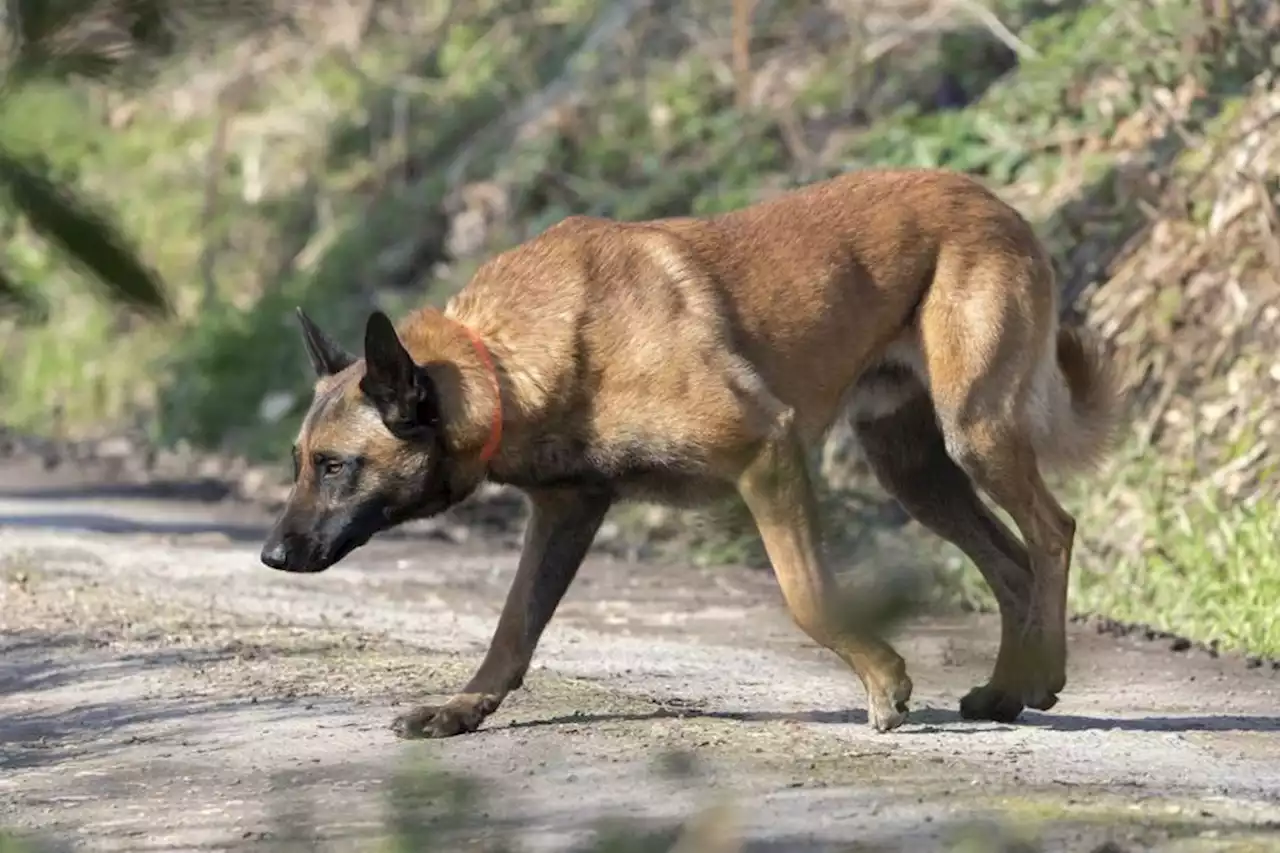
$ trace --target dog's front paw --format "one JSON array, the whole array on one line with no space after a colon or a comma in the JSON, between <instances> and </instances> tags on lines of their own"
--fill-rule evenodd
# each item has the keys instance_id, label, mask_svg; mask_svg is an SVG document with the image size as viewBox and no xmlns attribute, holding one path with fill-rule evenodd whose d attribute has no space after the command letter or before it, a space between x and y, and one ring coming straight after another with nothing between
<instances>
[{"instance_id":1,"label":"dog's front paw","mask_svg":"<svg viewBox=\"0 0 1280 853\"><path fill-rule=\"evenodd\" d=\"M913 689L912 681L904 670L896 674L891 685L886 688L878 687L868 692L868 721L875 731L883 733L891 731L902 725L907 719L909 710L908 705Z\"/></svg>"},{"instance_id":2,"label":"dog's front paw","mask_svg":"<svg viewBox=\"0 0 1280 853\"><path fill-rule=\"evenodd\" d=\"M435 706L427 705L417 706L412 710L395 718L391 727L398 737L405 739L445 738L476 731L485 718L495 710L498 704L495 697L484 695L465 695L455 697L443 705Z\"/></svg>"}]
</instances>

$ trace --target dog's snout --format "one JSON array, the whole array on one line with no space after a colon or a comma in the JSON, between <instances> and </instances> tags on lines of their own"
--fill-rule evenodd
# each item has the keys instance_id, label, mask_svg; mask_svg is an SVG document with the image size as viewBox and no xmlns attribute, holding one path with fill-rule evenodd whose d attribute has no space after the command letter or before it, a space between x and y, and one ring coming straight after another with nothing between
<instances>
[{"instance_id":1,"label":"dog's snout","mask_svg":"<svg viewBox=\"0 0 1280 853\"><path fill-rule=\"evenodd\" d=\"M277 537L264 544L260 557L261 561L267 566L274 569L283 569L288 565L289 551L284 537Z\"/></svg>"}]
</instances>

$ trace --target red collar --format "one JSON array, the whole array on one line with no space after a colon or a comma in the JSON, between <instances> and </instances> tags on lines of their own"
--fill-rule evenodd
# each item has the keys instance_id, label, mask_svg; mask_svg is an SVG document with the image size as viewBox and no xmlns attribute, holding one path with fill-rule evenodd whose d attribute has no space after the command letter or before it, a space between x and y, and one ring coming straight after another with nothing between
<instances>
[{"instance_id":1,"label":"red collar","mask_svg":"<svg viewBox=\"0 0 1280 853\"><path fill-rule=\"evenodd\" d=\"M496 455L501 443L503 424L502 402L500 384L493 360L487 347L479 335L466 324L459 323L468 335L482 364L487 368L491 381L495 400L489 438L480 453L480 462L487 463Z\"/></svg>"}]
</instances>

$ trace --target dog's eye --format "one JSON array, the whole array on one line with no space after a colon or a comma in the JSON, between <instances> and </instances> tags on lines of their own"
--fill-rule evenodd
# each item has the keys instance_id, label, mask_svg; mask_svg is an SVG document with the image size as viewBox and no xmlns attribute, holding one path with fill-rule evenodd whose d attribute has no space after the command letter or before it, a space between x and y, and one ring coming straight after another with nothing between
<instances>
[{"instance_id":1,"label":"dog's eye","mask_svg":"<svg viewBox=\"0 0 1280 853\"><path fill-rule=\"evenodd\" d=\"M325 457L318 455L313 460L315 465L323 476L335 476L341 473L345 469L346 465L344 460Z\"/></svg>"}]
</instances>

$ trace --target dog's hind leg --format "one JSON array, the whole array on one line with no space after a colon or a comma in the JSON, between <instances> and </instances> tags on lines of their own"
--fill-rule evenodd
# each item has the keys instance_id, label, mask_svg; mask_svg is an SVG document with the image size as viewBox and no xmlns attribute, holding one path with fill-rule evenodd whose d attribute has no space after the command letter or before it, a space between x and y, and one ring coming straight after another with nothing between
<instances>
[{"instance_id":1,"label":"dog's hind leg","mask_svg":"<svg viewBox=\"0 0 1280 853\"><path fill-rule=\"evenodd\" d=\"M995 595L1001 618L1001 639L991 683L1005 703L990 706L990 716L1010 723L1022 710L1022 629L1028 619L1032 586L1028 554L1022 542L981 501L968 475L949 457L928 396L921 386L918 394L893 413L855 422L854 429L868 462L880 483L917 522L957 547L972 560Z\"/></svg>"},{"instance_id":2,"label":"dog's hind leg","mask_svg":"<svg viewBox=\"0 0 1280 853\"><path fill-rule=\"evenodd\" d=\"M1003 719L1016 704L1043 710L1053 707L1066 682L1066 611L1068 579L1076 522L1052 495L1042 478L1036 431L1041 423L1072 416L1070 411L1049 412L1037 406L1046 396L1046 383L1057 379L1053 342L1056 308L1050 287L1037 287L1048 274L1029 265L1003 258L987 265L950 270L950 288L922 305L920 327L933 403L948 455L1012 518L1026 544L1031 572L1032 600L1022 632L1018 658L1022 672L976 688L960 702L965 718Z\"/></svg>"},{"instance_id":3,"label":"dog's hind leg","mask_svg":"<svg viewBox=\"0 0 1280 853\"><path fill-rule=\"evenodd\" d=\"M998 422L946 427L952 456L1013 519L1026 543L1031 570L1032 594L1018 655L1023 673L1016 681L1022 704L1043 711L1053 707L1066 683L1066 613L1068 578L1076 521L1056 500L1043 481L1030 442L1016 431L1005 429ZM973 690L961 702L961 714L968 719L1007 719L1007 710L1018 700L1006 679L994 680Z\"/></svg>"},{"instance_id":4,"label":"dog's hind leg","mask_svg":"<svg viewBox=\"0 0 1280 853\"><path fill-rule=\"evenodd\" d=\"M486 717L495 712L508 693L521 687L541 635L572 582L611 504L609 495L582 491L545 490L529 493L532 511L526 528L524 546L519 565L488 650L480 666L463 690L439 706L420 706L397 718L392 728L404 738L445 737L475 731Z\"/></svg>"},{"instance_id":5,"label":"dog's hind leg","mask_svg":"<svg viewBox=\"0 0 1280 853\"><path fill-rule=\"evenodd\" d=\"M822 557L817 507L804 452L791 409L778 413L772 430L737 477L737 488L755 521L790 612L800 627L815 641L837 653L858 675L868 694L868 720L878 732L892 730L905 722L912 685L903 658L886 642L862 630L843 615L836 583Z\"/></svg>"}]
</instances>

